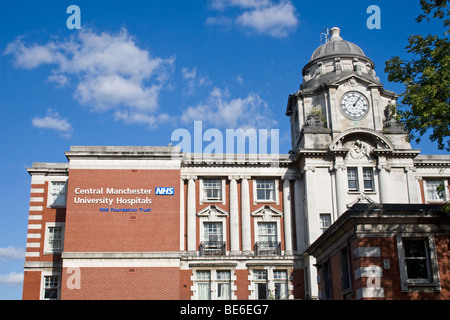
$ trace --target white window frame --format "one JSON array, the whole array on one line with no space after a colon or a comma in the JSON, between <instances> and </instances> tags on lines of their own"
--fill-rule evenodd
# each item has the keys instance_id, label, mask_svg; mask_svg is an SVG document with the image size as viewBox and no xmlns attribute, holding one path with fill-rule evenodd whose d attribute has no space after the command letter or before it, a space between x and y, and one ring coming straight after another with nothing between
<instances>
[{"instance_id":1,"label":"white window frame","mask_svg":"<svg viewBox=\"0 0 450 320\"><path fill-rule=\"evenodd\" d=\"M44 253L45 254L59 254L63 252L64 246L64 245L65 223L61 222L49 222L45 224ZM50 234L49 229L51 228L61 228L61 248L60 250L56 250L50 247L49 242L50 238Z\"/></svg>"},{"instance_id":2,"label":"white window frame","mask_svg":"<svg viewBox=\"0 0 450 320\"><path fill-rule=\"evenodd\" d=\"M41 282L40 289L41 287L40 294L40 300L60 300L61 290L61 283L62 277L60 272L56 272L43 270L41 273ZM57 277L58 281L57 294L57 298L53 299L45 298L45 281L46 277Z\"/></svg>"},{"instance_id":3,"label":"white window frame","mask_svg":"<svg viewBox=\"0 0 450 320\"><path fill-rule=\"evenodd\" d=\"M204 177L200 179L199 192L199 200L200 204L207 203L221 203L225 205L226 203L226 180L222 178L218 177ZM221 181L221 199L207 199L205 196L204 184L204 180L217 180Z\"/></svg>"},{"instance_id":4,"label":"white window frame","mask_svg":"<svg viewBox=\"0 0 450 320\"><path fill-rule=\"evenodd\" d=\"M370 167L362 167L362 180L363 184L362 185L365 192L374 192L375 190L375 182L374 173L374 169ZM372 188L366 188L365 183L365 181L370 181L367 179L365 179L364 172L366 170L370 170L371 178L370 180L372 185Z\"/></svg>"},{"instance_id":5,"label":"white window frame","mask_svg":"<svg viewBox=\"0 0 450 320\"><path fill-rule=\"evenodd\" d=\"M253 199L254 204L261 203L274 203L279 204L279 178L277 177L262 177L260 178L256 178L252 180L253 190ZM274 195L274 199L264 200L266 199L258 199L257 190L257 182L259 181L273 181L274 183L274 191L273 189Z\"/></svg>"},{"instance_id":6,"label":"white window frame","mask_svg":"<svg viewBox=\"0 0 450 320\"><path fill-rule=\"evenodd\" d=\"M442 203L447 201L450 199L449 195L448 186L448 180L447 178L437 177L429 177L427 178L423 178L423 186L425 201L427 203ZM429 186L428 185L429 181L439 181L444 184L444 190L443 199L430 199L428 195L428 190Z\"/></svg>"},{"instance_id":7,"label":"white window frame","mask_svg":"<svg viewBox=\"0 0 450 320\"><path fill-rule=\"evenodd\" d=\"M362 193L369 194L375 194L377 189L377 185L376 172L375 168L369 165L370 166L362 166L348 165L346 171L347 169L347 190L349 194L358 194ZM349 186L348 171L351 170L355 170L357 187L356 189L350 189ZM365 181L364 176L364 170L371 170L371 173L372 189L369 189L365 188L364 181Z\"/></svg>"},{"instance_id":8,"label":"white window frame","mask_svg":"<svg viewBox=\"0 0 450 320\"><path fill-rule=\"evenodd\" d=\"M357 167L348 167L347 170L347 188L349 192L358 192L360 191L360 187L359 176L360 176L358 171L359 171ZM355 179L350 180L349 177L349 173L350 171L354 171L356 176ZM356 181L356 188L350 188L350 181Z\"/></svg>"},{"instance_id":9,"label":"white window frame","mask_svg":"<svg viewBox=\"0 0 450 320\"><path fill-rule=\"evenodd\" d=\"M68 185L67 182L68 178L67 177L63 177L57 178L55 177L51 179L53 180L48 181L48 191L47 196L48 194L47 201L47 207L52 208L66 208L67 204ZM56 183L65 183L65 188L64 186L65 192L65 196L64 203L60 204L54 204L53 199L53 184Z\"/></svg>"},{"instance_id":10,"label":"white window frame","mask_svg":"<svg viewBox=\"0 0 450 320\"><path fill-rule=\"evenodd\" d=\"M249 277L250 283L248 288L250 291L249 300L257 300L257 283L266 283L267 293L267 300L275 298L275 284L286 281L286 285L287 295L283 300L293 299L293 286L290 280L291 274L290 272L292 269L288 267L284 266L271 265L271 266L266 265L264 266L254 266L249 269L250 273ZM275 273L281 271L286 272L286 279L275 279ZM265 271L268 279L258 279L257 275L256 275L258 271Z\"/></svg>"},{"instance_id":11,"label":"white window frame","mask_svg":"<svg viewBox=\"0 0 450 320\"><path fill-rule=\"evenodd\" d=\"M401 285L403 292L432 290L439 293L441 289L439 271L434 236L432 235L416 233L409 233L407 234L397 234L396 238L398 259L399 264ZM411 240L424 240L426 244L427 258L427 267L429 271L429 279L409 279L407 276L407 269L405 259L405 253L403 241L404 239Z\"/></svg>"},{"instance_id":12,"label":"white window frame","mask_svg":"<svg viewBox=\"0 0 450 320\"><path fill-rule=\"evenodd\" d=\"M192 269L191 279L193 282L193 286L191 287L192 293L191 300L199 300L198 291L198 283L209 283L209 294L210 300L219 300L219 284L229 283L230 294L230 300L236 300L237 298L235 293L237 289L235 285L236 278L235 273L235 269L228 267L221 267L215 268L201 267L200 266ZM198 278L196 273L200 271L205 271L209 272L210 278L209 280L199 279ZM229 272L229 279L220 279L218 274L222 272Z\"/></svg>"},{"instance_id":13,"label":"white window frame","mask_svg":"<svg viewBox=\"0 0 450 320\"><path fill-rule=\"evenodd\" d=\"M321 213L319 214L320 224L320 228L323 234L330 226L331 226L333 222L332 221L332 217L331 213ZM325 216L329 217L329 223L331 223L327 226L324 226L323 222L322 217L326 217Z\"/></svg>"}]
</instances>

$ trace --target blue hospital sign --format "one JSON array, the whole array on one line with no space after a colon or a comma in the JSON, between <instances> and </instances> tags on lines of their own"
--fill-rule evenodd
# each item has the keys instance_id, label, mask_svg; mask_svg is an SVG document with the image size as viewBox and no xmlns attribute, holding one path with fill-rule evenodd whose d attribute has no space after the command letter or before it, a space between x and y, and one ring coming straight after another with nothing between
<instances>
[{"instance_id":1,"label":"blue hospital sign","mask_svg":"<svg viewBox=\"0 0 450 320\"><path fill-rule=\"evenodd\" d=\"M155 189L155 195L174 195L174 187L158 187L156 188Z\"/></svg>"}]
</instances>

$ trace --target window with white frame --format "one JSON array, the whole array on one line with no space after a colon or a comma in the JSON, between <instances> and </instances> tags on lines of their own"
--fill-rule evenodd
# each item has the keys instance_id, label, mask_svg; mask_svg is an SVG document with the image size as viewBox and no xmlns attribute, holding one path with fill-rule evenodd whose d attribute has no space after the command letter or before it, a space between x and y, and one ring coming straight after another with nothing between
<instances>
[{"instance_id":1,"label":"window with white frame","mask_svg":"<svg viewBox=\"0 0 450 320\"><path fill-rule=\"evenodd\" d=\"M276 201L275 188L275 180L256 180L256 200L259 201Z\"/></svg>"},{"instance_id":2,"label":"window with white frame","mask_svg":"<svg viewBox=\"0 0 450 320\"><path fill-rule=\"evenodd\" d=\"M204 237L203 237L205 242L221 242L223 241L222 222L204 222Z\"/></svg>"},{"instance_id":3,"label":"window with white frame","mask_svg":"<svg viewBox=\"0 0 450 320\"><path fill-rule=\"evenodd\" d=\"M274 298L277 299L287 299L289 295L288 292L288 280L287 271L285 270L274 270L273 272L274 286Z\"/></svg>"},{"instance_id":4,"label":"window with white frame","mask_svg":"<svg viewBox=\"0 0 450 320\"><path fill-rule=\"evenodd\" d=\"M348 186L348 190L351 191L357 191L359 190L358 177L358 173L357 168L347 168Z\"/></svg>"},{"instance_id":5,"label":"window with white frame","mask_svg":"<svg viewBox=\"0 0 450 320\"><path fill-rule=\"evenodd\" d=\"M52 254L56 253L60 253L63 251L64 229L64 223L55 223L47 223L46 226L45 237L45 241L44 252Z\"/></svg>"},{"instance_id":6,"label":"window with white frame","mask_svg":"<svg viewBox=\"0 0 450 320\"><path fill-rule=\"evenodd\" d=\"M219 270L213 269L211 270L197 270L195 273L196 297L197 300L231 300L232 290L231 286L232 282L230 270Z\"/></svg>"},{"instance_id":7,"label":"window with white frame","mask_svg":"<svg viewBox=\"0 0 450 320\"><path fill-rule=\"evenodd\" d=\"M277 223L275 222L258 222L258 242L260 242L262 246L267 247L276 247L278 243L277 236Z\"/></svg>"},{"instance_id":8,"label":"window with white frame","mask_svg":"<svg viewBox=\"0 0 450 320\"><path fill-rule=\"evenodd\" d=\"M222 189L222 180L220 179L204 179L202 180L203 186L203 201L222 201L223 194Z\"/></svg>"},{"instance_id":9,"label":"window with white frame","mask_svg":"<svg viewBox=\"0 0 450 320\"><path fill-rule=\"evenodd\" d=\"M216 273L217 281L216 279L217 287L217 299L220 300L230 300L231 298L231 272L228 270L217 270Z\"/></svg>"},{"instance_id":10,"label":"window with white frame","mask_svg":"<svg viewBox=\"0 0 450 320\"><path fill-rule=\"evenodd\" d=\"M433 202L434 201L438 202L445 201L445 184L444 180L432 179L424 179L425 183L426 195L426 200L429 201ZM444 186L444 188L441 187Z\"/></svg>"},{"instance_id":11,"label":"window with white frame","mask_svg":"<svg viewBox=\"0 0 450 320\"><path fill-rule=\"evenodd\" d=\"M42 298L45 300L51 300L58 299L59 293L59 288L60 276L58 275L51 275L47 276L44 276L43 281L43 291Z\"/></svg>"},{"instance_id":12,"label":"window with white frame","mask_svg":"<svg viewBox=\"0 0 450 320\"><path fill-rule=\"evenodd\" d=\"M255 290L255 298L258 300L264 300L269 299L267 270L254 270L253 275Z\"/></svg>"},{"instance_id":13,"label":"window with white frame","mask_svg":"<svg viewBox=\"0 0 450 320\"><path fill-rule=\"evenodd\" d=\"M371 168L363 168L363 180L364 190L367 191L372 191L375 189L374 186L374 182L373 169Z\"/></svg>"},{"instance_id":14,"label":"window with white frame","mask_svg":"<svg viewBox=\"0 0 450 320\"><path fill-rule=\"evenodd\" d=\"M284 269L278 269L271 267L266 267L268 268L254 269L251 272L251 284L252 290L250 299L262 300L269 299L289 299L290 295L289 292L292 288L289 283L289 275L288 270Z\"/></svg>"},{"instance_id":15,"label":"window with white frame","mask_svg":"<svg viewBox=\"0 0 450 320\"><path fill-rule=\"evenodd\" d=\"M52 180L50 190L51 188L50 195L50 206L58 207L62 207L66 206L67 190L67 183L64 181L53 181Z\"/></svg>"},{"instance_id":16,"label":"window with white frame","mask_svg":"<svg viewBox=\"0 0 450 320\"><path fill-rule=\"evenodd\" d=\"M199 300L210 300L211 298L211 271L207 270L196 271L197 298Z\"/></svg>"},{"instance_id":17,"label":"window with white frame","mask_svg":"<svg viewBox=\"0 0 450 320\"><path fill-rule=\"evenodd\" d=\"M331 214L327 213L322 213L324 214L320 214L320 225L322 233L326 231L331 225Z\"/></svg>"}]
</instances>

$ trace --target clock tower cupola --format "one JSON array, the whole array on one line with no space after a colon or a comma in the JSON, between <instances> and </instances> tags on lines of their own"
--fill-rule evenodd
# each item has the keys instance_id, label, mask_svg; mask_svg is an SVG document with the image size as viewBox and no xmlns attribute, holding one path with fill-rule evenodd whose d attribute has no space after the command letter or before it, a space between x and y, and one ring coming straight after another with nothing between
<instances>
[{"instance_id":1,"label":"clock tower cupola","mask_svg":"<svg viewBox=\"0 0 450 320\"><path fill-rule=\"evenodd\" d=\"M289 96L286 114L290 117L291 127L292 148L294 152L300 149L329 149L332 142L338 137L355 131L371 133L375 136L383 135L383 139L389 140L396 148L406 149L411 147L405 140L406 134L394 120L395 105L398 95L385 89L376 75L374 62L366 56L362 49L354 43L344 40L341 36L339 28L333 27L329 32L324 43L316 49L302 71L303 80L299 91Z\"/></svg>"}]
</instances>

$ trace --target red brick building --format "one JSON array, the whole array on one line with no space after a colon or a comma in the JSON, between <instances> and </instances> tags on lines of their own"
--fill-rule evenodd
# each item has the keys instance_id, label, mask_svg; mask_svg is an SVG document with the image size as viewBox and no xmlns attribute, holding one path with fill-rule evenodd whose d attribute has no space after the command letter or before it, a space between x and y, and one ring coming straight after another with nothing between
<instances>
[{"instance_id":1,"label":"red brick building","mask_svg":"<svg viewBox=\"0 0 450 320\"><path fill-rule=\"evenodd\" d=\"M408 135L396 121L394 108L398 95L384 88L375 72L375 64L357 45L343 39L338 28L333 28L326 42L316 49L302 71L303 81L298 91L289 95L286 112L290 120L292 148L287 154L194 154L177 146L158 147L144 146L73 146L66 153L67 163L35 163L27 170L31 176L30 205L23 295L24 299L287 299L448 298L448 217L432 208L417 205L441 205L450 201L450 155L422 155L407 142ZM247 150L260 150L268 139L258 141L255 129L239 133L231 130L231 139L255 143ZM407 264L416 265L414 273Z\"/></svg>"},{"instance_id":2,"label":"red brick building","mask_svg":"<svg viewBox=\"0 0 450 320\"><path fill-rule=\"evenodd\" d=\"M422 299L427 300L450 300L450 280L448 251L450 244L450 214L441 211L442 206L430 205L362 205L354 206L344 214L309 247L308 252L316 258L318 270L319 298L339 300L346 299L354 300L358 299L369 300L377 299L400 300Z\"/></svg>"}]
</instances>

